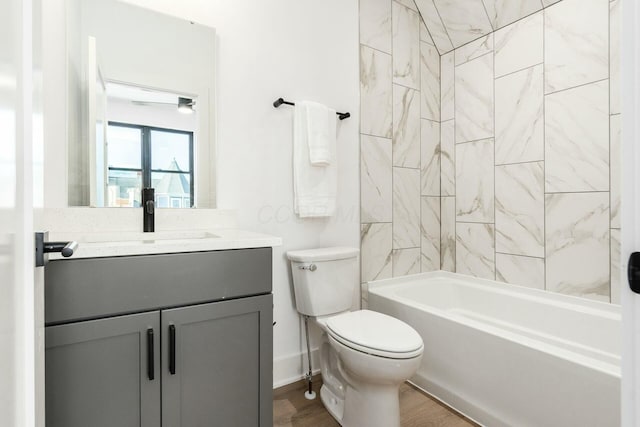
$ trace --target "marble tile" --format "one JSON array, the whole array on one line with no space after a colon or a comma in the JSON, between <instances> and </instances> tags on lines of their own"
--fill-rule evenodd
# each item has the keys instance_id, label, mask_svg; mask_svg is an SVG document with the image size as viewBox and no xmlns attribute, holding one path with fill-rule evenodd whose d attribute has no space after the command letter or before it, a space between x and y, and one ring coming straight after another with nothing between
<instances>
[{"instance_id":1,"label":"marble tile","mask_svg":"<svg viewBox=\"0 0 640 427\"><path fill-rule=\"evenodd\" d=\"M545 8L554 4L560 1L561 0L542 0L542 2Z\"/></svg>"},{"instance_id":2,"label":"marble tile","mask_svg":"<svg viewBox=\"0 0 640 427\"><path fill-rule=\"evenodd\" d=\"M456 145L455 163L456 175L456 217L458 221L494 223L494 143L492 138L478 141L460 144Z\"/></svg>"},{"instance_id":3,"label":"marble tile","mask_svg":"<svg viewBox=\"0 0 640 427\"><path fill-rule=\"evenodd\" d=\"M441 55L452 50L453 46L438 12L434 4L433 0L415 0L416 4L434 42L440 54Z\"/></svg>"},{"instance_id":4,"label":"marble tile","mask_svg":"<svg viewBox=\"0 0 640 427\"><path fill-rule=\"evenodd\" d=\"M621 228L621 214L620 210L621 202L622 174L621 131L621 115L610 116L610 180L611 188L610 192L611 204L611 228Z\"/></svg>"},{"instance_id":5,"label":"marble tile","mask_svg":"<svg viewBox=\"0 0 640 427\"><path fill-rule=\"evenodd\" d=\"M369 294L368 283L361 283L360 294L361 295L360 308L364 310L368 309L369 303Z\"/></svg>"},{"instance_id":6,"label":"marble tile","mask_svg":"<svg viewBox=\"0 0 640 427\"><path fill-rule=\"evenodd\" d=\"M389 138L392 136L392 65L391 56L365 46L360 46L360 83L361 115L361 132L366 134Z\"/></svg>"},{"instance_id":7,"label":"marble tile","mask_svg":"<svg viewBox=\"0 0 640 427\"><path fill-rule=\"evenodd\" d=\"M610 234L611 274L611 303L620 304L620 284L623 274L621 270L621 231L618 229L611 229Z\"/></svg>"},{"instance_id":8,"label":"marble tile","mask_svg":"<svg viewBox=\"0 0 640 427\"><path fill-rule=\"evenodd\" d=\"M621 79L620 56L621 44L620 34L622 22L621 21L620 8L621 0L612 0L610 3L610 17L609 36L610 52L609 65L610 87L610 114L616 114L621 112L621 101L620 97Z\"/></svg>"},{"instance_id":9,"label":"marble tile","mask_svg":"<svg viewBox=\"0 0 640 427\"><path fill-rule=\"evenodd\" d=\"M434 46L421 42L421 117L427 119L438 121L440 120L440 56Z\"/></svg>"},{"instance_id":10,"label":"marble tile","mask_svg":"<svg viewBox=\"0 0 640 427\"><path fill-rule=\"evenodd\" d=\"M529 287L539 289L545 289L545 261L541 258L537 258L496 253L496 280L511 284Z\"/></svg>"},{"instance_id":11,"label":"marble tile","mask_svg":"<svg viewBox=\"0 0 640 427\"><path fill-rule=\"evenodd\" d=\"M416 168L420 168L420 128L421 124L420 115L420 92L406 87L393 84L393 165L398 166Z\"/></svg>"},{"instance_id":12,"label":"marble tile","mask_svg":"<svg viewBox=\"0 0 640 427\"><path fill-rule=\"evenodd\" d=\"M423 42L427 43L433 46L435 46L435 44L423 20L424 19L420 19L420 41Z\"/></svg>"},{"instance_id":13,"label":"marble tile","mask_svg":"<svg viewBox=\"0 0 640 427\"><path fill-rule=\"evenodd\" d=\"M544 257L544 162L532 162L501 166L497 166L495 171L496 251L501 253L539 257Z\"/></svg>"},{"instance_id":14,"label":"marble tile","mask_svg":"<svg viewBox=\"0 0 640 427\"><path fill-rule=\"evenodd\" d=\"M495 279L494 225L490 224L480 224L462 223L458 222L456 225L456 269L457 273L464 274L471 276L489 279Z\"/></svg>"},{"instance_id":15,"label":"marble tile","mask_svg":"<svg viewBox=\"0 0 640 427\"><path fill-rule=\"evenodd\" d=\"M609 191L609 128L608 105L608 81L602 81L545 96L545 144L546 192Z\"/></svg>"},{"instance_id":16,"label":"marble tile","mask_svg":"<svg viewBox=\"0 0 640 427\"><path fill-rule=\"evenodd\" d=\"M489 54L455 67L455 127L456 143L477 140L494 136L494 91L493 54Z\"/></svg>"},{"instance_id":17,"label":"marble tile","mask_svg":"<svg viewBox=\"0 0 640 427\"><path fill-rule=\"evenodd\" d=\"M411 169L394 167L393 170L393 249L414 248L420 246L420 171L416 169Z\"/></svg>"},{"instance_id":18,"label":"marble tile","mask_svg":"<svg viewBox=\"0 0 640 427\"><path fill-rule=\"evenodd\" d=\"M450 52L441 56L441 92L440 90L441 98L441 121L449 120L454 118L455 110L454 88L455 78L454 52Z\"/></svg>"},{"instance_id":19,"label":"marble tile","mask_svg":"<svg viewBox=\"0 0 640 427\"><path fill-rule=\"evenodd\" d=\"M495 79L495 88L496 164L535 161L544 159L544 119L543 64Z\"/></svg>"},{"instance_id":20,"label":"marble tile","mask_svg":"<svg viewBox=\"0 0 640 427\"><path fill-rule=\"evenodd\" d=\"M361 221L365 223L378 222L392 222L392 216L392 145L390 139L361 135L361 162L360 166L361 186Z\"/></svg>"},{"instance_id":21,"label":"marble tile","mask_svg":"<svg viewBox=\"0 0 640 427\"><path fill-rule=\"evenodd\" d=\"M392 4L392 43L393 53L392 57L393 65L393 82L416 89L420 89L420 35L419 16L417 12L393 1Z\"/></svg>"},{"instance_id":22,"label":"marble tile","mask_svg":"<svg viewBox=\"0 0 640 427\"><path fill-rule=\"evenodd\" d=\"M421 271L424 272L440 270L440 197L422 197L421 202Z\"/></svg>"},{"instance_id":23,"label":"marble tile","mask_svg":"<svg viewBox=\"0 0 640 427\"><path fill-rule=\"evenodd\" d=\"M360 39L361 44L377 49L390 54L392 46L391 19L391 2L388 0L359 0L359 7Z\"/></svg>"},{"instance_id":24,"label":"marble tile","mask_svg":"<svg viewBox=\"0 0 640 427\"><path fill-rule=\"evenodd\" d=\"M607 78L609 74L609 44L608 40L609 14L609 0L565 0L545 10L545 92L549 93L587 83L593 82Z\"/></svg>"},{"instance_id":25,"label":"marble tile","mask_svg":"<svg viewBox=\"0 0 640 427\"><path fill-rule=\"evenodd\" d=\"M494 33L490 33L490 34L468 43L454 50L455 62L456 66L489 53L493 51L494 47Z\"/></svg>"},{"instance_id":26,"label":"marble tile","mask_svg":"<svg viewBox=\"0 0 640 427\"><path fill-rule=\"evenodd\" d=\"M479 37L490 33L493 29L486 12L482 0L434 0L434 2L454 47L458 47Z\"/></svg>"},{"instance_id":27,"label":"marble tile","mask_svg":"<svg viewBox=\"0 0 640 427\"><path fill-rule=\"evenodd\" d=\"M440 123L422 119L421 143L421 194L431 196L440 196Z\"/></svg>"},{"instance_id":28,"label":"marble tile","mask_svg":"<svg viewBox=\"0 0 640 427\"><path fill-rule=\"evenodd\" d=\"M405 6L413 10L417 11L417 8L415 3L414 0L394 0L396 1L400 4Z\"/></svg>"},{"instance_id":29,"label":"marble tile","mask_svg":"<svg viewBox=\"0 0 640 427\"><path fill-rule=\"evenodd\" d=\"M543 8L541 0L483 0L493 28L498 29L510 24L518 20L542 9Z\"/></svg>"},{"instance_id":30,"label":"marble tile","mask_svg":"<svg viewBox=\"0 0 640 427\"><path fill-rule=\"evenodd\" d=\"M361 277L364 282L392 277L392 224L388 223L378 223L374 224L361 224Z\"/></svg>"},{"instance_id":31,"label":"marble tile","mask_svg":"<svg viewBox=\"0 0 640 427\"><path fill-rule=\"evenodd\" d=\"M454 129L454 119L441 123L440 129L441 177L440 175L441 193L442 196L451 196L455 195L455 152Z\"/></svg>"},{"instance_id":32,"label":"marble tile","mask_svg":"<svg viewBox=\"0 0 640 427\"><path fill-rule=\"evenodd\" d=\"M455 209L455 197L441 197L441 218L440 241L440 268L445 271L456 272L456 232Z\"/></svg>"},{"instance_id":33,"label":"marble tile","mask_svg":"<svg viewBox=\"0 0 640 427\"><path fill-rule=\"evenodd\" d=\"M598 193L570 193L546 195L546 289L552 291L605 301L609 300L610 290L609 196L607 192Z\"/></svg>"},{"instance_id":34,"label":"marble tile","mask_svg":"<svg viewBox=\"0 0 640 427\"><path fill-rule=\"evenodd\" d=\"M542 63L544 59L544 19L543 12L541 11L519 21L505 27L495 32L495 76L497 77Z\"/></svg>"},{"instance_id":35,"label":"marble tile","mask_svg":"<svg viewBox=\"0 0 640 427\"><path fill-rule=\"evenodd\" d=\"M393 250L393 277L398 277L420 273L420 248L411 248L409 249L401 249Z\"/></svg>"}]
</instances>

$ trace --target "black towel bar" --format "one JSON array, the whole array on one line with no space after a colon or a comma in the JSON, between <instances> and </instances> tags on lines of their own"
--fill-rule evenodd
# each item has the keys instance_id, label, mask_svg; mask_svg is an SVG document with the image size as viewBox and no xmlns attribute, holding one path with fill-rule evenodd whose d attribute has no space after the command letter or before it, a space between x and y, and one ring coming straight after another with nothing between
<instances>
[{"instance_id":1,"label":"black towel bar","mask_svg":"<svg viewBox=\"0 0 640 427\"><path fill-rule=\"evenodd\" d=\"M282 98L278 98L277 100L273 102L273 106L276 108L284 104L293 106L296 104L292 102L286 101ZM340 120L342 120L346 119L350 117L350 113L349 112L343 113L339 112L335 112Z\"/></svg>"}]
</instances>

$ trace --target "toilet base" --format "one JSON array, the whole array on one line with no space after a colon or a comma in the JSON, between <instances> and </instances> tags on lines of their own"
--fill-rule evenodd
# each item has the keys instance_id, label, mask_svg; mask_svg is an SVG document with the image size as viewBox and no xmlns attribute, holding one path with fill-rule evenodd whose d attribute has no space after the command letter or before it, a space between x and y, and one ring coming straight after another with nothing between
<instances>
[{"instance_id":1,"label":"toilet base","mask_svg":"<svg viewBox=\"0 0 640 427\"><path fill-rule=\"evenodd\" d=\"M399 402L399 387L390 386L374 387L367 387L366 391L357 392L353 389L347 388L347 395L344 399L349 399L350 409L345 414L345 401L334 394L328 386L322 385L320 392L321 400L326 409L341 426L348 427L400 427Z\"/></svg>"},{"instance_id":2,"label":"toilet base","mask_svg":"<svg viewBox=\"0 0 640 427\"><path fill-rule=\"evenodd\" d=\"M336 396L326 385L322 385L320 392L321 400L327 410L340 425L342 425L342 420L344 412L344 400Z\"/></svg>"},{"instance_id":3,"label":"toilet base","mask_svg":"<svg viewBox=\"0 0 640 427\"><path fill-rule=\"evenodd\" d=\"M341 425L345 427L358 427L362 426L373 427L400 427L399 394L399 384L395 385L379 385L365 384L357 390L349 386L346 391L345 402L349 402L345 406L344 414Z\"/></svg>"}]
</instances>

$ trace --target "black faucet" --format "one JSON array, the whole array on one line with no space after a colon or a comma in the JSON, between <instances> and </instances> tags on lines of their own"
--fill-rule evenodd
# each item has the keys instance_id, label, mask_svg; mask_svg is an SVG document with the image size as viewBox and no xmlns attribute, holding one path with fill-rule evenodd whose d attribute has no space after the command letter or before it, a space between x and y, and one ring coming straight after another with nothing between
<instances>
[{"instance_id":1,"label":"black faucet","mask_svg":"<svg viewBox=\"0 0 640 427\"><path fill-rule=\"evenodd\" d=\"M154 232L154 226L155 204L155 192L154 188L142 188L142 197L143 219L143 232Z\"/></svg>"}]
</instances>

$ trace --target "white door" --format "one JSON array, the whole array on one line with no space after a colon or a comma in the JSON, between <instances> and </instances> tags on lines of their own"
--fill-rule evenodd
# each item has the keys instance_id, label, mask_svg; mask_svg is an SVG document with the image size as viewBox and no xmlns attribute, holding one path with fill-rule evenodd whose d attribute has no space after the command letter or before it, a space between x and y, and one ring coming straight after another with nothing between
<instances>
[{"instance_id":1,"label":"white door","mask_svg":"<svg viewBox=\"0 0 640 427\"><path fill-rule=\"evenodd\" d=\"M33 83L32 28L32 0L0 0L0 344L0 426L44 426L44 411L43 386L44 382L43 275L42 269L35 269L34 264L33 196L34 192L33 137L33 104L40 105L39 99L34 99Z\"/></svg>"},{"instance_id":2,"label":"white door","mask_svg":"<svg viewBox=\"0 0 640 427\"><path fill-rule=\"evenodd\" d=\"M629 288L625 273L629 256L633 251L640 251L640 191L640 139L640 63L640 6L637 1L628 0L623 2L622 73L623 102L622 121L623 154L622 235L622 261L621 295L623 315L622 394L622 426L627 427L640 427L640 294L633 293Z\"/></svg>"}]
</instances>

